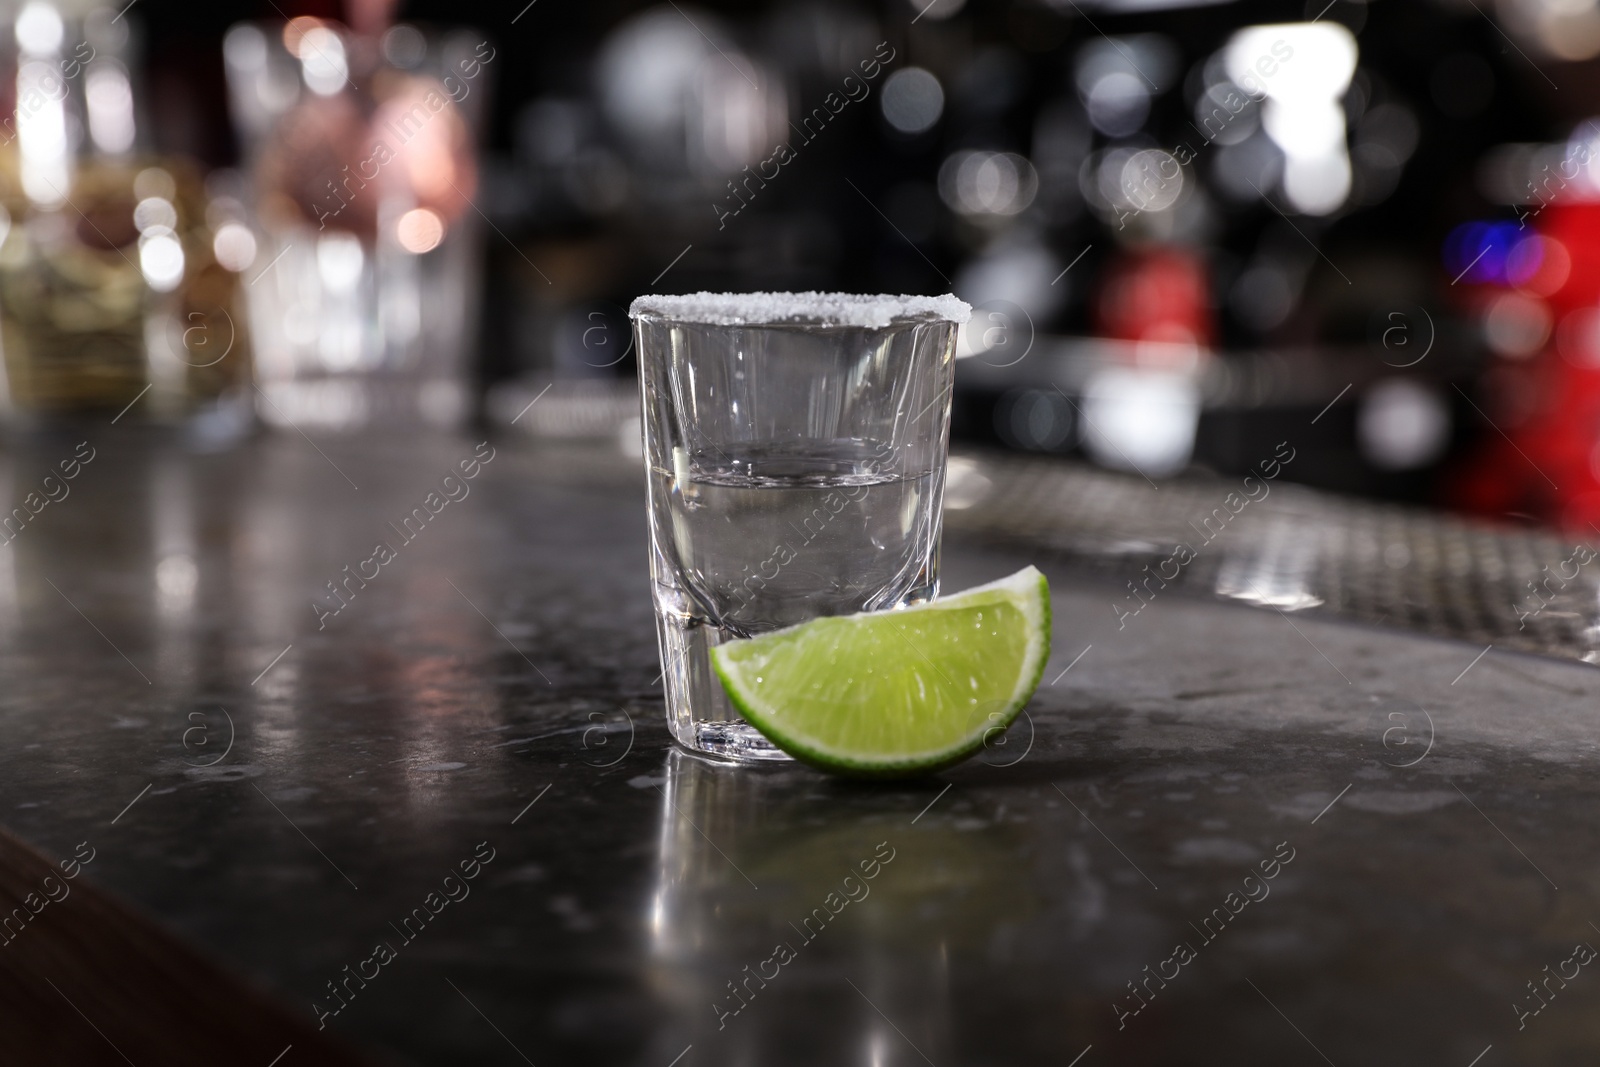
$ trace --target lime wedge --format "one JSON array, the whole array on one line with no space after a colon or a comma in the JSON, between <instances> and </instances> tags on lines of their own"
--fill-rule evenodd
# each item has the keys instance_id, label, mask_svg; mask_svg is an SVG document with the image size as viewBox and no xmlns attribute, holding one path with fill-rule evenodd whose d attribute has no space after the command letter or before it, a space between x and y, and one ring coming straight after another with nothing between
<instances>
[{"instance_id":1,"label":"lime wedge","mask_svg":"<svg viewBox=\"0 0 1600 1067\"><path fill-rule=\"evenodd\" d=\"M1031 565L1008 578L910 608L818 619L758 637L725 643L711 650L712 664L735 707L770 740L793 757L827 770L858 775L904 774L933 769L960 761L1003 732L1035 692L1048 656L1051 612L1046 578Z\"/></svg>"}]
</instances>

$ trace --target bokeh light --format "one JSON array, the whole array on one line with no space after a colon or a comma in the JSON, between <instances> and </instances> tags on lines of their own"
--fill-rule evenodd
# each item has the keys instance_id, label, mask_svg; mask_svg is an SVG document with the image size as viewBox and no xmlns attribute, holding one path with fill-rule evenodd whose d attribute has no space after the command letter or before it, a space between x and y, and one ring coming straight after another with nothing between
<instances>
[{"instance_id":1,"label":"bokeh light","mask_svg":"<svg viewBox=\"0 0 1600 1067\"><path fill-rule=\"evenodd\" d=\"M1515 222L1495 221L1472 221L1457 226L1446 238L1443 250L1443 264L1451 279L1476 284L1507 284L1506 269L1508 256L1521 239L1524 232Z\"/></svg>"},{"instance_id":2,"label":"bokeh light","mask_svg":"<svg viewBox=\"0 0 1600 1067\"><path fill-rule=\"evenodd\" d=\"M896 130L905 134L918 134L930 129L939 119L944 109L944 93L937 78L927 70L917 67L907 67L892 73L884 83L880 99L881 109L886 121Z\"/></svg>"},{"instance_id":3,"label":"bokeh light","mask_svg":"<svg viewBox=\"0 0 1600 1067\"><path fill-rule=\"evenodd\" d=\"M396 224L396 238L403 249L414 254L421 254L433 250L442 242L445 233L443 221L438 214L426 208L416 208L402 214Z\"/></svg>"}]
</instances>

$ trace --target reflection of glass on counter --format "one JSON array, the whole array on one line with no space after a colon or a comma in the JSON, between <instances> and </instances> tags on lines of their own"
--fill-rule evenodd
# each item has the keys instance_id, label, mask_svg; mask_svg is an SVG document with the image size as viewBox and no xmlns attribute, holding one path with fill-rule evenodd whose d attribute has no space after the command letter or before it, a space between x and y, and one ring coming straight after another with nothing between
<instances>
[{"instance_id":1,"label":"reflection of glass on counter","mask_svg":"<svg viewBox=\"0 0 1600 1067\"><path fill-rule=\"evenodd\" d=\"M3 391L7 418L17 426L56 417L89 414L188 424L208 436L231 436L248 426L249 347L238 302L239 226L230 226L224 204L209 205L197 175L182 161L153 159L138 152L127 25L102 8L71 24L49 3L31 0L14 23L15 136L0 144L0 325L6 368Z\"/></svg>"},{"instance_id":2,"label":"reflection of glass on counter","mask_svg":"<svg viewBox=\"0 0 1600 1067\"><path fill-rule=\"evenodd\" d=\"M434 38L408 25L396 25L373 37L329 21L302 16L283 24L242 24L229 31L224 50L235 123L247 143L261 248L249 290L256 333L263 419L279 424L355 427L379 421L457 425L468 412L467 361L479 292L476 133L496 51L483 37L462 31Z\"/></svg>"},{"instance_id":3,"label":"reflection of glass on counter","mask_svg":"<svg viewBox=\"0 0 1600 1067\"><path fill-rule=\"evenodd\" d=\"M826 780L793 764L731 765L674 748L666 754L656 881L643 915L651 944L651 990L674 1025L657 1029L642 1061L668 1062L689 1043L710 1062L761 1063L785 1058L779 1051L806 1047L813 1063L920 1062L905 1043L908 1039L938 1062L967 1062L987 1038L981 1030L960 1032L954 1007L962 972L981 975L987 954L1036 916L1034 890L1003 860L1010 848L1033 847L1031 824L974 818L970 805L953 796L913 825L912 819L938 792L924 785L871 791ZM1004 898L1005 909L977 904ZM1040 963L1023 951L1028 967Z\"/></svg>"}]
</instances>

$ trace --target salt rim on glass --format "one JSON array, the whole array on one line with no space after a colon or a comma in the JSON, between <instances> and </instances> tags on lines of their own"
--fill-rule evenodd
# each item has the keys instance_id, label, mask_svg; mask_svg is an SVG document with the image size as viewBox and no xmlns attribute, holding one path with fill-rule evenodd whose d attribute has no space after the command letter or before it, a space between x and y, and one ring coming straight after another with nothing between
<instances>
[{"instance_id":1,"label":"salt rim on glass","mask_svg":"<svg viewBox=\"0 0 1600 1067\"><path fill-rule=\"evenodd\" d=\"M700 292L680 295L647 295L636 298L630 306L629 318L651 317L676 322L723 326L791 323L813 325L870 328L884 328L900 320L931 319L966 324L971 318L971 306L953 295L929 296L857 294L834 292L771 292L725 293Z\"/></svg>"}]
</instances>

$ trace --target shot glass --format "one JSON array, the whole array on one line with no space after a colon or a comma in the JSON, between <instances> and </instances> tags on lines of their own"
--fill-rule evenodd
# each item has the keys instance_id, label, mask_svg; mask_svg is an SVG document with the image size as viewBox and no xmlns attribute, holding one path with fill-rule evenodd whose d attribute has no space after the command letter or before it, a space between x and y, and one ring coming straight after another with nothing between
<instances>
[{"instance_id":1,"label":"shot glass","mask_svg":"<svg viewBox=\"0 0 1600 1067\"><path fill-rule=\"evenodd\" d=\"M956 334L971 310L955 297L905 297L823 293L701 294L639 297L632 306L642 391L644 452L648 471L651 570L669 727L685 748L733 760L788 759L732 708L709 662L710 649L726 640L753 636L823 616L901 607L936 595Z\"/></svg>"}]
</instances>

